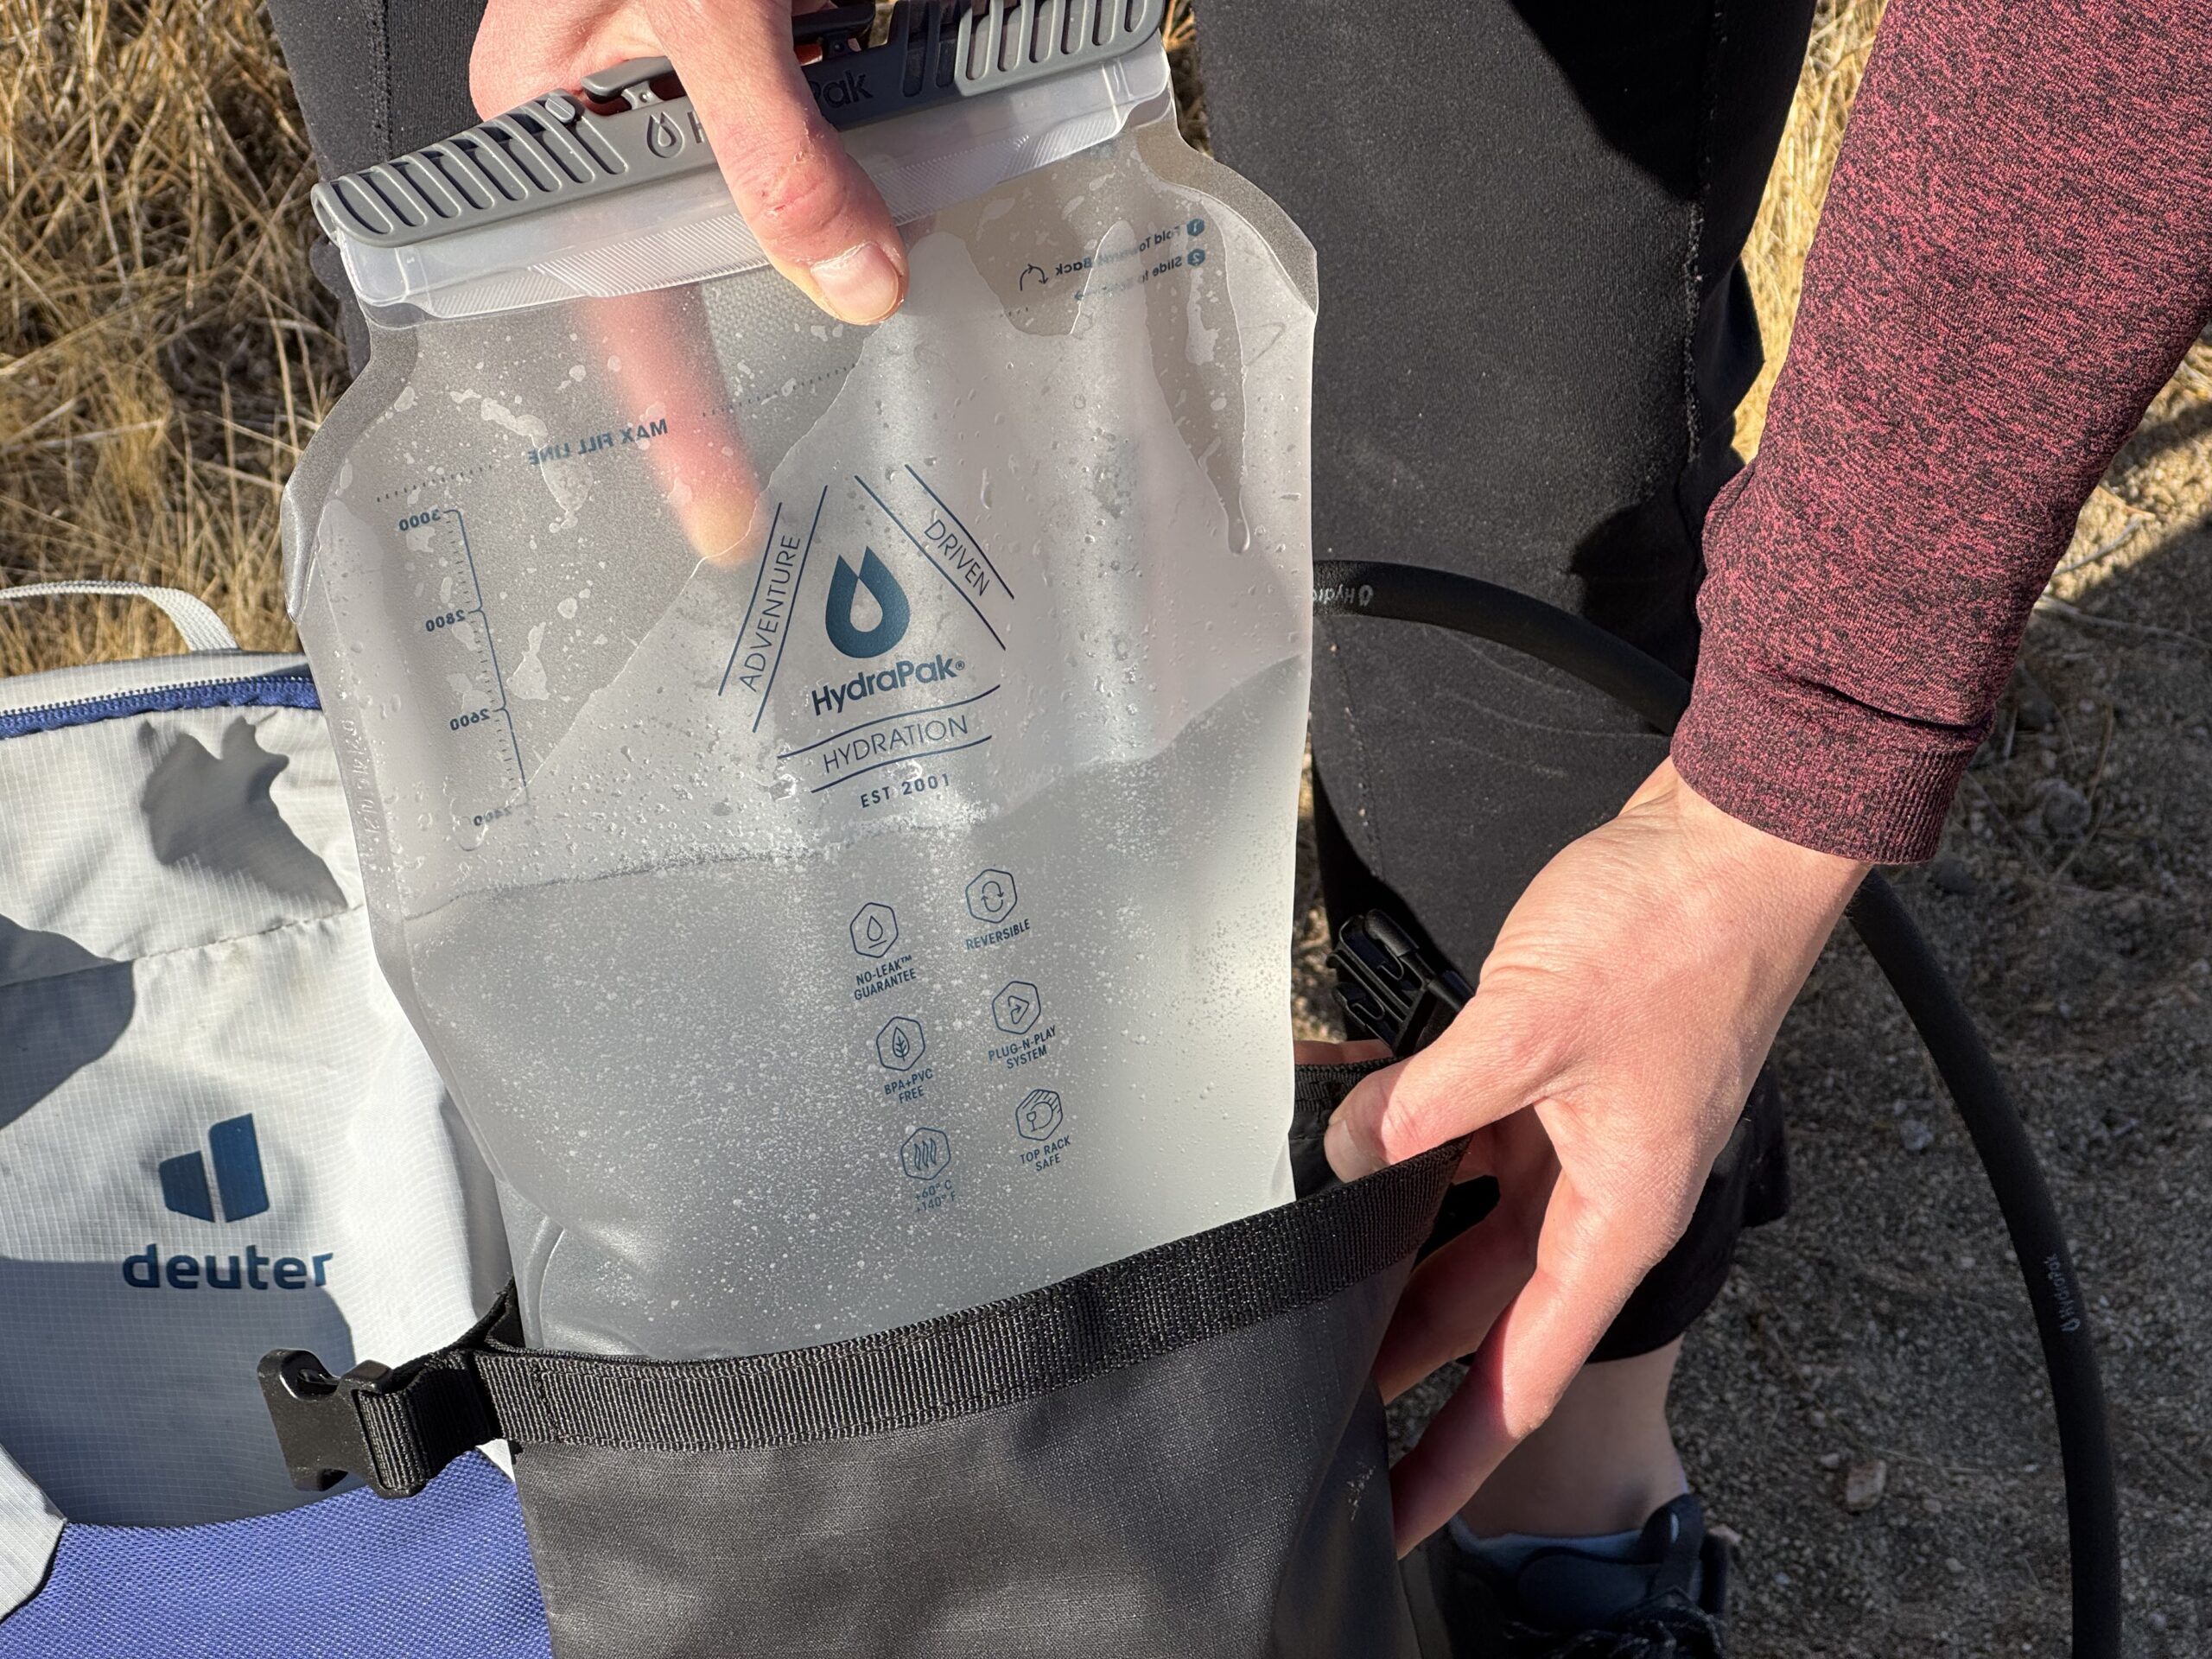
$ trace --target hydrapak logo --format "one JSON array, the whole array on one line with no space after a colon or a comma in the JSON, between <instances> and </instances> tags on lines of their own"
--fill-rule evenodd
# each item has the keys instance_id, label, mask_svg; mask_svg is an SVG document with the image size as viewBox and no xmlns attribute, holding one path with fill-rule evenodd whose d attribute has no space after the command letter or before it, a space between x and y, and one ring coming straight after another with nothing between
<instances>
[{"instance_id":1,"label":"hydrapak logo","mask_svg":"<svg viewBox=\"0 0 2212 1659\"><path fill-rule=\"evenodd\" d=\"M1342 609L1351 606L1363 610L1372 603L1374 593L1371 584L1363 583L1355 588L1350 584L1341 583L1313 589L1313 603L1319 609Z\"/></svg>"},{"instance_id":2,"label":"hydrapak logo","mask_svg":"<svg viewBox=\"0 0 2212 1659\"><path fill-rule=\"evenodd\" d=\"M858 572L841 556L832 573L825 607L825 625L830 642L842 653L855 659L882 656L895 648L907 631L911 612L905 591L871 548L867 548ZM858 626L853 617L859 590L865 587L880 615L872 626Z\"/></svg>"},{"instance_id":3,"label":"hydrapak logo","mask_svg":"<svg viewBox=\"0 0 2212 1659\"><path fill-rule=\"evenodd\" d=\"M935 684L956 680L967 665L964 658L950 658L941 653L922 662L902 658L887 668L861 671L842 684L823 684L810 693L813 710L818 715L843 712L848 705L881 691L899 690L909 686Z\"/></svg>"},{"instance_id":4,"label":"hydrapak logo","mask_svg":"<svg viewBox=\"0 0 2212 1659\"><path fill-rule=\"evenodd\" d=\"M837 111L853 107L862 103L874 101L874 94L867 86L868 73L849 70L833 79L813 81L812 89L818 103L826 111Z\"/></svg>"},{"instance_id":5,"label":"hydrapak logo","mask_svg":"<svg viewBox=\"0 0 2212 1659\"><path fill-rule=\"evenodd\" d=\"M219 1122L208 1130L207 1155L197 1150L163 1160L156 1168L165 1208L172 1213L213 1224L218 1222L217 1198L220 1201L220 1224L233 1224L266 1212L271 1206L253 1117L249 1114ZM122 1262L123 1277L133 1287L188 1290L295 1290L324 1286L333 1254L270 1256L253 1244L246 1245L244 1256L181 1254L152 1243Z\"/></svg>"}]
</instances>

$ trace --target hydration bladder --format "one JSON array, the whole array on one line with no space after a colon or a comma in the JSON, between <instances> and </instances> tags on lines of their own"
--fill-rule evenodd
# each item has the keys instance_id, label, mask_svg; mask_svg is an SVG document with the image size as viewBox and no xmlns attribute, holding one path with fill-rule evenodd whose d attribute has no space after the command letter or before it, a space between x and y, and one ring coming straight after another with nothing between
<instances>
[{"instance_id":1,"label":"hydration bladder","mask_svg":"<svg viewBox=\"0 0 2212 1659\"><path fill-rule=\"evenodd\" d=\"M1154 0L898 7L885 36L866 6L800 20L823 54L806 73L903 227L912 275L904 309L873 328L830 321L766 265L664 60L628 65L315 193L372 332L372 360L319 432L285 496L289 603L327 701L362 856L379 960L497 1174L528 1338L550 1348L676 1359L772 1351L869 1333L1040 1287L1288 1199L1289 959L1295 807L1310 661L1307 450L1313 283L1311 249L1272 202L1181 141Z\"/></svg>"},{"instance_id":2,"label":"hydration bladder","mask_svg":"<svg viewBox=\"0 0 2212 1659\"><path fill-rule=\"evenodd\" d=\"M1437 1645L1397 1574L1374 1357L1411 1262L1439 1220L1459 1143L1338 1186L1317 1154L1326 1118L1364 1068L1290 1069L1285 933L1312 604L1458 628L1539 655L1670 726L1684 688L1592 625L1467 579L1381 564L1311 568L1306 509L1313 257L1277 208L1176 137L1154 0L908 1L801 18L823 56L806 73L906 229L913 282L906 309L874 330L830 324L762 266L664 64L633 64L316 193L376 337L372 364L321 430L286 496L289 599L332 717L381 961L495 1167L517 1282L459 1341L393 1367L271 1351L260 1376L295 1481L321 1490L350 1471L401 1497L480 1443L507 1441L557 1659L669 1659L699 1653L1417 1657ZM2091 1325L2031 1150L1982 1047L1892 894L1871 880L1853 915L1923 1032L1993 1173L2050 1365L2072 1512L2077 1652L2118 1652L2118 1528ZM1465 985L1370 949L1361 1020L1410 1046Z\"/></svg>"}]
</instances>

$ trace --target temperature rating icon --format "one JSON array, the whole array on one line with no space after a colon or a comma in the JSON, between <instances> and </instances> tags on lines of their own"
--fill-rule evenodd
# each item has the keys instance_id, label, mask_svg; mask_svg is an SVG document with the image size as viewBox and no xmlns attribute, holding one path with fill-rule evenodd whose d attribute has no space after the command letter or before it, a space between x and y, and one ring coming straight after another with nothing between
<instances>
[{"instance_id":1,"label":"temperature rating icon","mask_svg":"<svg viewBox=\"0 0 2212 1659\"><path fill-rule=\"evenodd\" d=\"M919 1022L905 1015L893 1018L876 1036L875 1046L880 1062L886 1068L898 1072L909 1070L919 1064L927 1051L925 1034Z\"/></svg>"},{"instance_id":2,"label":"temperature rating icon","mask_svg":"<svg viewBox=\"0 0 2212 1659\"><path fill-rule=\"evenodd\" d=\"M942 1130L923 1126L912 1131L900 1148L900 1162L906 1176L918 1181L933 1180L943 1173L953 1159L949 1138Z\"/></svg>"}]
</instances>

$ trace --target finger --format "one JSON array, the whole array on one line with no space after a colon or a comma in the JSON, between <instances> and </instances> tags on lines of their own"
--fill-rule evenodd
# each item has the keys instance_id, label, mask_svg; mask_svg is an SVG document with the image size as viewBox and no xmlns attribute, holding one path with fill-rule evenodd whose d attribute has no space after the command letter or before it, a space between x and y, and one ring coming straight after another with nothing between
<instances>
[{"instance_id":1,"label":"finger","mask_svg":"<svg viewBox=\"0 0 2212 1659\"><path fill-rule=\"evenodd\" d=\"M1339 1179L1351 1180L1485 1126L1529 1103L1544 1091L1554 1047L1530 1026L1525 998L1483 991L1467 1004L1441 1038L1410 1059L1363 1079L1333 1114L1325 1141L1325 1153Z\"/></svg>"},{"instance_id":2,"label":"finger","mask_svg":"<svg viewBox=\"0 0 2212 1659\"><path fill-rule=\"evenodd\" d=\"M1385 1402L1400 1395L1445 1364L1476 1351L1502 1313L1527 1282L1533 1268L1533 1243L1516 1217L1496 1213L1437 1249L1414 1269L1394 1312L1376 1360L1374 1376Z\"/></svg>"},{"instance_id":3,"label":"finger","mask_svg":"<svg viewBox=\"0 0 2212 1659\"><path fill-rule=\"evenodd\" d=\"M696 291L679 288L582 302L600 356L622 391L620 415L652 432L637 445L691 550L711 563L738 564L756 555L760 546L753 536L761 490L742 435L728 410L728 395L715 352L710 324Z\"/></svg>"},{"instance_id":4,"label":"finger","mask_svg":"<svg viewBox=\"0 0 2212 1659\"><path fill-rule=\"evenodd\" d=\"M848 322L879 322L898 308L906 289L906 251L880 194L819 112L792 48L789 0L745 0L710 6L700 0L655 0L646 9L697 112L741 214L771 262L827 312Z\"/></svg>"},{"instance_id":5,"label":"finger","mask_svg":"<svg viewBox=\"0 0 2212 1659\"><path fill-rule=\"evenodd\" d=\"M1300 1039L1294 1040L1294 1063L1303 1067L1355 1065L1390 1057L1388 1045L1375 1039L1341 1042Z\"/></svg>"},{"instance_id":6,"label":"finger","mask_svg":"<svg viewBox=\"0 0 2212 1659\"><path fill-rule=\"evenodd\" d=\"M1475 1226L1430 1255L1411 1274L1380 1347L1375 1370L1384 1398L1394 1398L1441 1365L1472 1353L1533 1272L1542 1219L1560 1171L1551 1142L1533 1112L1524 1111L1471 1138L1458 1179L1491 1178L1498 1186L1496 1205Z\"/></svg>"},{"instance_id":7,"label":"finger","mask_svg":"<svg viewBox=\"0 0 2212 1659\"><path fill-rule=\"evenodd\" d=\"M1398 1545L1403 1553L1445 1522L1518 1443L1547 1419L1634 1288L1668 1246L1674 1208L1664 1204L1624 1216L1599 1205L1575 1187L1571 1170L1555 1182L1538 1240L1535 1268L1527 1282L1491 1326L1459 1391L1431 1422L1419 1446L1393 1471Z\"/></svg>"},{"instance_id":8,"label":"finger","mask_svg":"<svg viewBox=\"0 0 2212 1659\"><path fill-rule=\"evenodd\" d=\"M479 114L487 119L558 87L576 88L583 73L633 59L664 55L657 36L635 8L546 4L543 0L488 0L472 50L469 67L470 95Z\"/></svg>"},{"instance_id":9,"label":"finger","mask_svg":"<svg viewBox=\"0 0 2212 1659\"><path fill-rule=\"evenodd\" d=\"M1471 1374L1425 1427L1420 1441L1392 1466L1391 1483L1395 1548L1402 1559L1452 1518L1495 1468L1497 1460L1489 1459L1489 1448L1504 1438L1497 1400L1491 1391L1477 1388Z\"/></svg>"}]
</instances>

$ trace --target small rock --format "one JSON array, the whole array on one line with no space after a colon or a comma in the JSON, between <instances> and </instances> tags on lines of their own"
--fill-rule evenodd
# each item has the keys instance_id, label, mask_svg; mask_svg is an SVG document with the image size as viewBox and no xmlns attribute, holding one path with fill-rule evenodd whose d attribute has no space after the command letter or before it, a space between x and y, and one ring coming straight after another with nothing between
<instances>
[{"instance_id":1,"label":"small rock","mask_svg":"<svg viewBox=\"0 0 2212 1659\"><path fill-rule=\"evenodd\" d=\"M1955 1557L1946 1557L1943 1563L1946 1570L1954 1574L1960 1574L1964 1573L1966 1569L1963 1562Z\"/></svg>"},{"instance_id":2,"label":"small rock","mask_svg":"<svg viewBox=\"0 0 2212 1659\"><path fill-rule=\"evenodd\" d=\"M2032 817L2046 835L2059 838L2076 836L2087 830L2094 814L2087 797L2065 780L2055 778L2044 779L2037 785Z\"/></svg>"},{"instance_id":3,"label":"small rock","mask_svg":"<svg viewBox=\"0 0 2212 1659\"><path fill-rule=\"evenodd\" d=\"M1934 886L1941 892L1955 896L1971 897L1980 891L1980 883L1972 871L1962 860L1950 855L1944 855L1936 859L1929 867L1929 877Z\"/></svg>"},{"instance_id":4,"label":"small rock","mask_svg":"<svg viewBox=\"0 0 2212 1659\"><path fill-rule=\"evenodd\" d=\"M2147 1621L2152 1629L2162 1631L2168 1628L2168 1619L2166 1615L2159 1611L2152 1611L2147 1617Z\"/></svg>"},{"instance_id":5,"label":"small rock","mask_svg":"<svg viewBox=\"0 0 2212 1659\"><path fill-rule=\"evenodd\" d=\"M1934 1132L1927 1123L1916 1118L1905 1118L1897 1125L1900 1142L1907 1152L1916 1154L1926 1150L1935 1140Z\"/></svg>"},{"instance_id":6,"label":"small rock","mask_svg":"<svg viewBox=\"0 0 2212 1659\"><path fill-rule=\"evenodd\" d=\"M2051 729L2057 722L2057 710L2054 700L2023 676L2015 680L2017 718L2020 728L2031 732L2044 732Z\"/></svg>"},{"instance_id":7,"label":"small rock","mask_svg":"<svg viewBox=\"0 0 2212 1659\"><path fill-rule=\"evenodd\" d=\"M1887 1471L1885 1460L1878 1458L1853 1461L1845 1471L1842 1492L1842 1504L1848 1513L1863 1514L1880 1503L1885 1491Z\"/></svg>"},{"instance_id":8,"label":"small rock","mask_svg":"<svg viewBox=\"0 0 2212 1659\"><path fill-rule=\"evenodd\" d=\"M1818 1460L1820 1466L1824 1470L1832 1471L1840 1468L1843 1461L1842 1454L1836 1452L1829 1452L1821 1455Z\"/></svg>"}]
</instances>

